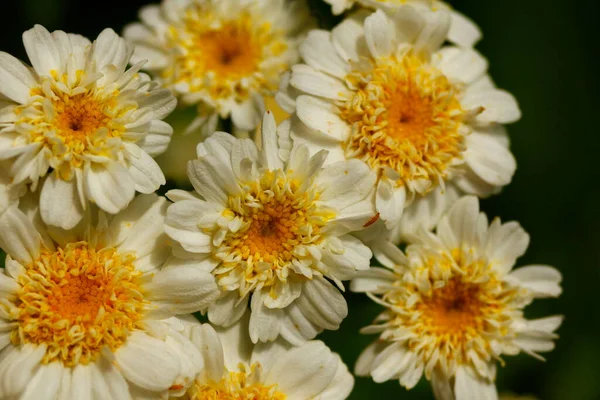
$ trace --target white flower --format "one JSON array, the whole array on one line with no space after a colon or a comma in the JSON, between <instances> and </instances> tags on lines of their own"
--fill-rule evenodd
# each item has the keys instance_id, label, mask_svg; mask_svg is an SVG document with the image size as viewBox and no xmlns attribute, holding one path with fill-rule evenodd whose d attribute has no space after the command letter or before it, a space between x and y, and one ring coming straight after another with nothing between
<instances>
[{"instance_id":1,"label":"white flower","mask_svg":"<svg viewBox=\"0 0 600 400\"><path fill-rule=\"evenodd\" d=\"M294 343L301 343L325 329L336 329L347 314L347 304L335 285L343 289L341 281L352 278L356 270L367 269L372 252L357 239L347 233L360 229L375 215L368 195L375 178L364 164L356 160L344 161L322 168L327 152L310 157L306 146L294 144L289 137L289 123L283 123L277 131L272 115L268 113L263 121L261 150L249 139L238 139L221 131L216 133L198 146L198 159L189 163L188 174L197 194L172 190L166 195L176 203L168 207L166 233L203 262L207 271L211 271L222 291L222 298L208 309L209 320L216 325L229 326L244 314L251 296L250 336L253 342L274 340L279 335Z\"/></svg>"},{"instance_id":2,"label":"white flower","mask_svg":"<svg viewBox=\"0 0 600 400\"><path fill-rule=\"evenodd\" d=\"M496 361L502 362L502 355L515 355L522 351L538 359L543 359L538 353L552 350L557 336L554 332L562 322L562 317L556 316L532 320L525 319L522 310L536 298L557 297L561 292L561 274L553 267L538 265L527 266L512 270L517 258L524 254L530 238L517 222L502 223L496 218L489 226L486 214L480 213L477 197L468 196L459 200L439 222L436 233L422 231L414 235L404 253L391 243L382 241L373 247L374 254L386 268L371 268L352 281L351 291L367 292L372 299L387 308L373 324L363 329L363 333L380 333L379 339L367 347L357 361L355 372L359 375L371 375L377 383L398 378L401 385L411 389L424 374L431 381L436 397L442 400L490 400L499 398L495 387Z\"/></svg>"},{"instance_id":3,"label":"white flower","mask_svg":"<svg viewBox=\"0 0 600 400\"><path fill-rule=\"evenodd\" d=\"M44 226L36 210L21 203L30 217L14 205L0 216L0 246L7 252L6 267L0 274L0 346L2 353L0 364L0 399L85 399L101 400L152 399L166 398L168 394L181 395L192 382L202 363L200 354L184 334L184 327L173 315L198 311L214 300L218 291L213 277L192 263L170 258L169 241L163 230L167 203L165 199L152 195L140 195L126 209L114 217L100 212L93 220L87 215L76 228L69 231Z\"/></svg>"},{"instance_id":4,"label":"white flower","mask_svg":"<svg viewBox=\"0 0 600 400\"><path fill-rule=\"evenodd\" d=\"M68 229L76 225L81 219L91 200L107 213L115 214L127 206L137 192L152 193L166 180L152 156L165 151L173 129L162 121L175 107L176 101L168 90L157 88L147 75L138 73L142 62L126 70L132 49L110 29L103 31L94 43L80 36L58 31L51 33L38 24L22 36L33 70L9 54L0 52L0 94L9 100L0 100L0 160L9 160L9 173L14 184L31 183L31 190L35 192L39 179L43 178L40 199L41 214L46 223Z\"/></svg>"},{"instance_id":5,"label":"white flower","mask_svg":"<svg viewBox=\"0 0 600 400\"><path fill-rule=\"evenodd\" d=\"M482 34L476 24L462 14L452 9L450 5L442 1L436 0L324 0L331 5L333 13L340 14L351 7L356 3L366 7L381 9L393 14L395 10L405 5L409 5L422 10L443 10L450 12L451 24L448 34L448 40L461 46L472 46L481 39Z\"/></svg>"},{"instance_id":6,"label":"white flower","mask_svg":"<svg viewBox=\"0 0 600 400\"><path fill-rule=\"evenodd\" d=\"M172 88L184 104L198 104L198 118L191 126L198 127L204 125L214 128L214 118L217 112L223 119L231 116L235 129L249 132L256 128L264 111L264 96L272 95L276 91L280 76L298 59L297 46L303 32L310 24L308 9L303 0L290 2L282 0L164 0L160 6L149 6L142 9L139 16L143 23L130 24L125 30L124 36L137 46L133 59L148 59L147 69L163 80L166 86Z\"/></svg>"},{"instance_id":7,"label":"white flower","mask_svg":"<svg viewBox=\"0 0 600 400\"><path fill-rule=\"evenodd\" d=\"M298 347L293 347L282 341L252 344L247 331L248 318L244 318L229 328L214 328L208 324L195 324L188 328L191 339L201 353L204 361L204 368L188 391L186 399L193 400L216 399L293 400L341 400L347 398L353 387L355 381L338 354L334 353L321 341L309 341Z\"/></svg>"},{"instance_id":8,"label":"white flower","mask_svg":"<svg viewBox=\"0 0 600 400\"><path fill-rule=\"evenodd\" d=\"M330 32L319 30L311 31L300 49L305 64L295 65L289 78L281 83L284 90L278 94L278 100L286 110L296 112L297 119L292 127L294 138L306 144L313 153L323 149L330 150L330 162L346 159L362 159L380 177L376 186L376 208L388 228L398 228L402 234L413 232L420 226L430 229L461 192L486 197L509 183L517 165L508 148L508 139L502 124L515 121L521 116L516 101L509 93L496 89L486 73L487 61L472 49L441 45L447 37L449 22L446 12L420 12L408 6L397 10L393 18L378 10L363 20L360 15L348 18Z\"/></svg>"}]
</instances>

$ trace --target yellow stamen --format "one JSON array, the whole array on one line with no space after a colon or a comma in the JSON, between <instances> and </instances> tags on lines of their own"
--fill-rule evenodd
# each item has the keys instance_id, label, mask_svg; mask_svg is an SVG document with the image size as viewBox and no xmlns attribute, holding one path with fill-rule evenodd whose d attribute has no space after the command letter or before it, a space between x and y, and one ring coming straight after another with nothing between
<instances>
[{"instance_id":1,"label":"yellow stamen","mask_svg":"<svg viewBox=\"0 0 600 400\"><path fill-rule=\"evenodd\" d=\"M48 346L42 362L47 363L59 360L67 367L93 362L105 346L113 352L123 344L142 316L145 302L139 291L138 277L142 274L133 267L134 256L130 254L120 254L111 248L96 250L84 242L68 244L65 248L59 248L54 252L46 251L32 264L26 267L26 272L18 278L22 288L18 295L17 306L19 310L18 320L19 326L12 334L12 341L15 345L30 343Z\"/></svg>"},{"instance_id":2,"label":"yellow stamen","mask_svg":"<svg viewBox=\"0 0 600 400\"><path fill-rule=\"evenodd\" d=\"M277 385L267 385L257 382L253 382L254 375L256 375L257 364L253 364L249 372L241 366L241 372L233 372L227 371L225 377L220 381L201 384L195 383L190 390L190 400L284 400L288 397L277 390Z\"/></svg>"},{"instance_id":3,"label":"yellow stamen","mask_svg":"<svg viewBox=\"0 0 600 400\"><path fill-rule=\"evenodd\" d=\"M400 175L397 185L405 185L418 180L428 180L433 185L447 176L448 168L461 159L464 146L464 133L460 131L464 113L459 100L460 91L440 71L409 52L401 58L392 57L378 60L372 71L351 73L346 79L357 89L353 97L339 108L341 117L354 126L353 133L346 144L346 151L349 156L363 159L375 168L390 167Z\"/></svg>"}]
</instances>

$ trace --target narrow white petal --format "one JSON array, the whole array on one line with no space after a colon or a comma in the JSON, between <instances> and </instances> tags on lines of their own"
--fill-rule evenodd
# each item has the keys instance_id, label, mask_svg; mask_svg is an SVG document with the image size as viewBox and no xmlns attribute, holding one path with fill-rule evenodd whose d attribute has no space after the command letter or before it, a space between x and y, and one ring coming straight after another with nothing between
<instances>
[{"instance_id":1,"label":"narrow white petal","mask_svg":"<svg viewBox=\"0 0 600 400\"><path fill-rule=\"evenodd\" d=\"M30 90L38 84L32 72L16 58L4 52L0 52L0 93L10 99L18 103L25 104L30 95Z\"/></svg>"},{"instance_id":2,"label":"narrow white petal","mask_svg":"<svg viewBox=\"0 0 600 400\"><path fill-rule=\"evenodd\" d=\"M456 400L498 400L498 394L494 382L485 380L475 376L465 368L459 367L456 372L454 388Z\"/></svg>"},{"instance_id":3,"label":"narrow white petal","mask_svg":"<svg viewBox=\"0 0 600 400\"><path fill-rule=\"evenodd\" d=\"M0 247L9 255L14 259L25 265L29 264L39 257L40 252L41 242L41 238L32 221L25 216L16 206L12 206L0 215Z\"/></svg>"},{"instance_id":4,"label":"narrow white petal","mask_svg":"<svg viewBox=\"0 0 600 400\"><path fill-rule=\"evenodd\" d=\"M40 25L35 25L33 28L23 33L23 42L28 56L34 68L39 75L43 75L50 76L51 70L62 72L61 60L58 48L52 36L47 29Z\"/></svg>"}]
</instances>

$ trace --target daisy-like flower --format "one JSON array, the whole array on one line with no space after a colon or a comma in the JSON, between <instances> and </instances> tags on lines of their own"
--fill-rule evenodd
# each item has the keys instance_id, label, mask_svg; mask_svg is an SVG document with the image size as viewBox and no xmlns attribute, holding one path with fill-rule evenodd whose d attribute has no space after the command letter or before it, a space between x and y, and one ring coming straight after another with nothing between
<instances>
[{"instance_id":1,"label":"daisy-like flower","mask_svg":"<svg viewBox=\"0 0 600 400\"><path fill-rule=\"evenodd\" d=\"M284 123L277 129L272 115L267 113L262 124L260 151L251 139L238 139L221 131L216 133L198 146L198 159L188 163L188 175L197 193L171 191L166 195L176 203L168 208L165 232L204 264L206 270L212 272L222 292L222 297L208 308L208 317L213 324L229 327L244 314L251 297L250 336L253 342L274 340L280 335L292 343L300 344L325 329L336 329L347 314L347 304L336 286L343 289L341 281L351 279L357 270L368 269L371 251L357 239L347 233L360 229L373 218L374 212L369 194L375 178L365 164L357 160L343 161L322 169L327 153L323 151L311 157L306 146L294 144L289 137L289 123Z\"/></svg>"},{"instance_id":2,"label":"daisy-like flower","mask_svg":"<svg viewBox=\"0 0 600 400\"><path fill-rule=\"evenodd\" d=\"M450 5L442 1L436 0L323 0L332 5L332 10L334 14L340 14L351 7L356 3L366 7L384 10L389 13L393 13L397 9L405 5L410 5L418 9L431 11L440 10L449 11L451 19L451 25L448 34L448 40L456 44L463 46L472 46L481 39L481 34L480 30L474 22L457 11L452 9Z\"/></svg>"},{"instance_id":3,"label":"daisy-like flower","mask_svg":"<svg viewBox=\"0 0 600 400\"><path fill-rule=\"evenodd\" d=\"M204 363L204 367L187 393L186 400L222 399L295 400L315 399L324 400L342 400L348 397L354 385L354 379L338 354L334 353L321 341L310 341L298 347L293 347L282 341L252 344L247 331L248 318L244 318L229 328L214 328L208 324L188 324L188 331L191 339L201 353Z\"/></svg>"},{"instance_id":4,"label":"daisy-like flower","mask_svg":"<svg viewBox=\"0 0 600 400\"><path fill-rule=\"evenodd\" d=\"M348 18L330 32L319 30L311 31L299 49L306 64L294 65L289 81L283 81L278 100L286 110L297 112L292 131L295 139L304 142L314 153L322 149L330 150L329 162L347 159L363 160L378 176L375 203L381 218L389 228L397 227L404 232L412 232L420 226L430 229L460 193L475 194L480 197L490 195L509 183L517 165L508 148L508 139L502 124L515 121L521 116L516 101L509 93L496 89L486 74L487 61L472 49L441 45L447 37L449 20L447 12L421 12L409 6L403 6L391 18L380 10L363 19L363 14Z\"/></svg>"},{"instance_id":5,"label":"daisy-like flower","mask_svg":"<svg viewBox=\"0 0 600 400\"><path fill-rule=\"evenodd\" d=\"M528 234L515 222L502 223L496 218L489 226L486 214L480 213L477 197L467 196L458 201L440 221L436 233L421 231L414 235L404 253L391 243L382 241L373 247L374 254L386 268L371 268L351 282L351 291L367 292L372 299L387 308L372 325L364 328L364 333L380 333L379 339L367 347L358 359L355 372L359 375L371 375L377 383L398 378L401 385L412 389L424 373L431 382L437 399L445 400L490 400L499 398L495 387L496 361L503 363L502 355L515 355L522 351L536 358L544 360L538 353L552 350L557 336L554 332L561 324L563 318L558 316L529 320L524 317L522 310L536 298L557 297L561 292L561 274L553 267L538 265L526 266L513 270L516 259L524 253L529 243Z\"/></svg>"},{"instance_id":6,"label":"daisy-like flower","mask_svg":"<svg viewBox=\"0 0 600 400\"><path fill-rule=\"evenodd\" d=\"M192 382L202 365L200 354L185 335L184 327L173 315L198 311L214 300L218 290L211 275L189 263L170 257L169 241L163 231L167 200L153 195L141 195L119 214L110 217L101 211L93 221L89 213L76 228L68 231L45 226L34 208L26 207L28 216L16 206L11 207L0 216L0 246L7 252L6 267L0 274L0 398L29 400L80 399L106 400L147 399L163 399L170 395L182 395Z\"/></svg>"},{"instance_id":7,"label":"daisy-like flower","mask_svg":"<svg viewBox=\"0 0 600 400\"><path fill-rule=\"evenodd\" d=\"M136 23L127 27L123 35L136 45L135 59L150 59L145 68L153 73L177 94L183 104L198 105L198 116L190 128L204 126L210 133L217 115L223 118L231 117L235 128L242 131L250 131L256 128L264 111L264 96L274 95L280 76L298 59L297 48L303 32L310 24L309 12L303 0L164 0L160 6L149 6L142 9L140 15L143 24Z\"/></svg>"},{"instance_id":8,"label":"daisy-like flower","mask_svg":"<svg viewBox=\"0 0 600 400\"><path fill-rule=\"evenodd\" d=\"M125 208L137 192L152 193L166 180L152 157L166 150L172 131L171 127L161 120L175 108L176 100L167 89L158 89L147 75L138 73L143 63L126 69L133 49L109 28L102 32L94 43L80 36L58 31L51 33L38 24L22 36L33 70L9 54L0 51L0 94L9 100L0 110L0 160L10 160L9 171L13 184L26 183L35 191L39 180L43 177L40 198L41 215L46 223L68 229L74 227L82 218L89 202L93 202L106 212L114 214Z\"/></svg>"}]
</instances>

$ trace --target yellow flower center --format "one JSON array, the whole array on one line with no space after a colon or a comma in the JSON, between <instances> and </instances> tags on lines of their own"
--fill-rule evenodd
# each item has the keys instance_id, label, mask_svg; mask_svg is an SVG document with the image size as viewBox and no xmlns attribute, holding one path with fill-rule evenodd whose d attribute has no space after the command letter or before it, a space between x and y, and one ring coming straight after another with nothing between
<instances>
[{"instance_id":1,"label":"yellow flower center","mask_svg":"<svg viewBox=\"0 0 600 400\"><path fill-rule=\"evenodd\" d=\"M190 400L284 400L288 397L277 390L277 385L265 385L258 382L254 382L254 377L257 364L253 364L249 373L244 372L246 368L242 368L242 372L231 372L227 371L225 378L218 382L213 382L201 384L197 382L190 388Z\"/></svg>"},{"instance_id":2,"label":"yellow flower center","mask_svg":"<svg viewBox=\"0 0 600 400\"><path fill-rule=\"evenodd\" d=\"M461 128L464 113L459 100L460 91L438 70L409 52L400 59L393 57L379 60L373 70L366 72L354 72L346 78L357 89L353 97L340 107L340 116L355 128L346 145L346 151L349 156L361 158L375 168L390 167L400 175L397 185L404 185L419 180L427 180L433 185L447 176L449 167L461 160L464 147L464 135Z\"/></svg>"},{"instance_id":3,"label":"yellow flower center","mask_svg":"<svg viewBox=\"0 0 600 400\"><path fill-rule=\"evenodd\" d=\"M525 293L498 278L489 263L484 259L479 259L466 252L455 250L452 255L438 254L429 258L426 264L409 275L404 275L395 282L396 289L385 294L383 300L394 307L390 317L392 325L398 327L403 332L412 331L415 336L408 340L409 348L418 353L426 365L435 357L437 365L445 372L451 372L457 364L470 364L469 351L474 351L482 360L487 361L496 356L495 349L491 347L491 342L510 337L512 333L511 322L522 315L520 310L527 302Z\"/></svg>"},{"instance_id":4,"label":"yellow flower center","mask_svg":"<svg viewBox=\"0 0 600 400\"><path fill-rule=\"evenodd\" d=\"M292 261L302 256L298 254L299 247L317 244L321 239L321 230L334 215L333 211L317 205L318 194L313 191L301 188L301 182L288 178L282 170L264 172L260 180L247 183L243 196L229 198L228 219L238 218L242 220L241 229L228 233L216 255L222 259L223 268L217 268L214 272L219 282L224 286L231 281L231 275L236 274L241 278L240 289L243 295L260 283L264 286L271 286L279 280L286 281Z\"/></svg>"},{"instance_id":5,"label":"yellow flower center","mask_svg":"<svg viewBox=\"0 0 600 400\"><path fill-rule=\"evenodd\" d=\"M260 57L260 49L247 40L251 37L251 21L245 18L240 21L228 22L219 29L206 31L198 35L197 47L203 51L203 57L199 60L204 62L204 69L213 72L218 76L222 78L228 78L238 79L257 70Z\"/></svg>"},{"instance_id":6,"label":"yellow flower center","mask_svg":"<svg viewBox=\"0 0 600 400\"><path fill-rule=\"evenodd\" d=\"M73 176L73 169L82 168L86 160L94 156L116 158L115 152L120 151L120 142L113 138L120 138L126 130L123 117L138 107L135 103L119 104L117 97L119 93L115 91L105 92L101 90L78 87L85 79L84 71L79 71L77 82L68 82L69 77L55 74L51 77L43 77L40 86L31 90L32 99L29 104L18 106L15 111L17 118L16 122L17 130L23 134L30 143L40 143L50 151L49 163L61 179L71 180ZM74 88L68 89L69 84Z\"/></svg>"},{"instance_id":7,"label":"yellow flower center","mask_svg":"<svg viewBox=\"0 0 600 400\"><path fill-rule=\"evenodd\" d=\"M110 122L110 117L104 114L105 102L99 102L92 97L86 94L81 94L71 97L66 95L54 101L54 108L56 115L54 124L67 146L74 148L84 148L88 137L92 135L101 128L107 128Z\"/></svg>"},{"instance_id":8,"label":"yellow flower center","mask_svg":"<svg viewBox=\"0 0 600 400\"><path fill-rule=\"evenodd\" d=\"M175 55L175 63L162 71L164 79L172 84L185 83L191 92L199 92L206 91L212 99L221 99L233 96L238 100L247 99L251 91L256 90L263 94L274 91L277 87L279 75L288 68L287 62L276 60L288 50L284 31L273 27L271 23L262 20L260 15L254 15L243 9L233 18L225 18L217 13L212 4L191 4L186 11L181 23L170 26L167 37L167 46ZM263 60L272 60L267 64L263 64Z\"/></svg>"},{"instance_id":9,"label":"yellow flower center","mask_svg":"<svg viewBox=\"0 0 600 400\"><path fill-rule=\"evenodd\" d=\"M48 363L59 360L67 367L93 362L97 358L105 346L113 352L123 344L142 316L145 302L139 291L138 277L142 274L133 267L134 256L130 254L120 254L111 248L96 250L84 242L70 244L54 252L44 251L38 260L26 268L26 272L18 278L22 287L17 298L18 316L18 328L11 334L14 345L30 343L48 346L43 362Z\"/></svg>"}]
</instances>

